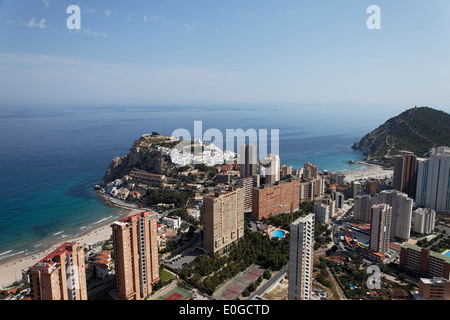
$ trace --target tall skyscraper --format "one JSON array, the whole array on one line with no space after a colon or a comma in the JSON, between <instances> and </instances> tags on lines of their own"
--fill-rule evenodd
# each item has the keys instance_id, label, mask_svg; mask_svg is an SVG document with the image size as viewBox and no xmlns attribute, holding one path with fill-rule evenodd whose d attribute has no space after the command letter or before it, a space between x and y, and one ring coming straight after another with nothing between
<instances>
[{"instance_id":1,"label":"tall skyscraper","mask_svg":"<svg viewBox=\"0 0 450 320\"><path fill-rule=\"evenodd\" d=\"M406 151L402 151L400 155L394 156L394 165L393 184L393 188L397 190L405 193L414 199L416 191L417 171L417 157L411 152Z\"/></svg>"},{"instance_id":2,"label":"tall skyscraper","mask_svg":"<svg viewBox=\"0 0 450 320\"><path fill-rule=\"evenodd\" d=\"M360 195L355 198L354 202L353 219L359 222L369 223L371 218L371 211L373 199L370 195Z\"/></svg>"},{"instance_id":3,"label":"tall skyscraper","mask_svg":"<svg viewBox=\"0 0 450 320\"><path fill-rule=\"evenodd\" d=\"M392 212L391 207L387 204L378 204L373 206L372 205L371 221L371 225L369 243L369 250L382 253L383 254L387 253L389 244L390 237L389 233L390 233L391 214Z\"/></svg>"},{"instance_id":4,"label":"tall skyscraper","mask_svg":"<svg viewBox=\"0 0 450 320\"><path fill-rule=\"evenodd\" d=\"M142 300L151 294L153 285L159 280L159 266L158 255L157 232L157 216L152 214L148 210L134 215L130 216L115 222L112 225L115 261L116 292L121 299L128 300Z\"/></svg>"},{"instance_id":5,"label":"tall skyscraper","mask_svg":"<svg viewBox=\"0 0 450 320\"><path fill-rule=\"evenodd\" d=\"M257 173L258 157L258 150L256 145L244 145L240 146L239 165L240 163L240 176L241 178L254 175Z\"/></svg>"},{"instance_id":6,"label":"tall skyscraper","mask_svg":"<svg viewBox=\"0 0 450 320\"><path fill-rule=\"evenodd\" d=\"M288 271L289 280L288 283L288 300L310 300L312 292L313 253L314 249L314 214L310 214L299 218L292 223L290 229L290 249Z\"/></svg>"},{"instance_id":7,"label":"tall skyscraper","mask_svg":"<svg viewBox=\"0 0 450 320\"><path fill-rule=\"evenodd\" d=\"M265 177L265 184L272 184L280 180L280 159L278 155L276 155L268 154L267 156L261 159L260 160L260 174Z\"/></svg>"},{"instance_id":8,"label":"tall skyscraper","mask_svg":"<svg viewBox=\"0 0 450 320\"><path fill-rule=\"evenodd\" d=\"M450 147L440 147L427 159L419 159L418 163L417 178L417 185L415 201L417 206L428 207L439 212L450 212Z\"/></svg>"},{"instance_id":9,"label":"tall skyscraper","mask_svg":"<svg viewBox=\"0 0 450 320\"><path fill-rule=\"evenodd\" d=\"M66 242L27 270L27 274L29 275L32 300L87 300L87 295L84 258L84 251L82 247L79 247L77 243L72 242L70 243Z\"/></svg>"},{"instance_id":10,"label":"tall skyscraper","mask_svg":"<svg viewBox=\"0 0 450 320\"><path fill-rule=\"evenodd\" d=\"M238 182L238 186L244 190L244 212L251 212L252 210L252 190L255 184L254 177L249 176L244 178L240 178Z\"/></svg>"},{"instance_id":11,"label":"tall skyscraper","mask_svg":"<svg viewBox=\"0 0 450 320\"><path fill-rule=\"evenodd\" d=\"M211 253L219 252L236 242L244 236L244 189L238 188L233 191L220 192L216 192L214 196L210 195L204 197L204 210L205 208L204 219L205 223L204 230L204 246L205 250Z\"/></svg>"},{"instance_id":12,"label":"tall skyscraper","mask_svg":"<svg viewBox=\"0 0 450 320\"><path fill-rule=\"evenodd\" d=\"M392 210L391 225L391 229L390 233L391 237L391 240L398 239L402 241L407 241L410 236L412 213L413 203L413 199L409 198L406 194L397 190L384 190L374 196L373 204L380 204L385 203L389 205Z\"/></svg>"}]
</instances>

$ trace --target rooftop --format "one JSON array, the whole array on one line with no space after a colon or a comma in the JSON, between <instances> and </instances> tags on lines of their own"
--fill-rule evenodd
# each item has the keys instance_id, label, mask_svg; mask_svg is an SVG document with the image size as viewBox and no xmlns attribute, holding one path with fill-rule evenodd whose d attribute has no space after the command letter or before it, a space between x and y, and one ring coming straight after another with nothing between
<instances>
[{"instance_id":1,"label":"rooftop","mask_svg":"<svg viewBox=\"0 0 450 320\"><path fill-rule=\"evenodd\" d=\"M430 256L432 256L439 259L444 260L445 262L450 264L450 257L442 254L440 254L431 250L430 251ZM410 249L417 251L420 251L424 248L408 243L406 243L400 246L403 248Z\"/></svg>"}]
</instances>

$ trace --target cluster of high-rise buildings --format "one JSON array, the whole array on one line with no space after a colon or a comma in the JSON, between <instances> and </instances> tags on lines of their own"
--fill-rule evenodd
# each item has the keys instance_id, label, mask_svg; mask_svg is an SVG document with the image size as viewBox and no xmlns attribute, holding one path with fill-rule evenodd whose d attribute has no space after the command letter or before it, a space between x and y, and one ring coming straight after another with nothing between
<instances>
[{"instance_id":1,"label":"cluster of high-rise buildings","mask_svg":"<svg viewBox=\"0 0 450 320\"><path fill-rule=\"evenodd\" d=\"M279 156L270 154L258 161L256 145L241 146L240 178L237 185L217 190L203 198L204 214L204 250L211 253L222 252L244 236L244 214L249 213L257 220L297 209L302 201L316 199L325 193L325 180L320 176L316 165L305 163L303 168L296 170L289 166L282 166ZM376 183L368 185L367 194L360 195L361 183L352 182L350 192L354 199L353 219L363 223L370 223L369 251L382 255L387 253L391 240L408 241L411 231L426 234L433 231L436 211L450 211L450 148L442 147L432 151L428 159L420 159L411 153L403 152L394 159L393 189L376 192ZM111 225L113 237L116 287L115 293L118 299L140 300L150 295L154 284L159 280L159 270L156 214L145 211L115 222ZM32 299L63 299L80 300L87 299L84 252L76 243L65 243L33 266L28 269ZM344 194L333 191L330 199L319 199L314 206L314 212L291 223L290 232L289 279L288 300L311 299L314 237L314 221L325 223L333 217L337 208L343 208ZM450 269L449 261L424 249L409 244L402 247L400 265L422 272L437 279L449 273ZM343 175L333 173L332 180L343 183ZM425 289L429 284L423 283Z\"/></svg>"},{"instance_id":2,"label":"cluster of high-rise buildings","mask_svg":"<svg viewBox=\"0 0 450 320\"><path fill-rule=\"evenodd\" d=\"M205 209L204 218L204 247L206 251L214 253L222 251L244 236L244 213L251 213L253 218L257 219L266 218L297 209L302 201L311 200L324 194L325 186L323 179L319 176L317 166L307 162L302 169L296 170L289 166L281 166L279 156L270 154L257 161L257 147L252 145L241 146L240 178L237 187L231 187L227 190L215 191L214 195L205 196L203 200ZM315 213L302 217L292 223L290 231L289 279L289 292L288 299L297 300L311 299L312 290L312 277L314 230ZM326 208L323 219L328 219L330 203L334 212L334 202L323 204Z\"/></svg>"},{"instance_id":3,"label":"cluster of high-rise buildings","mask_svg":"<svg viewBox=\"0 0 450 320\"><path fill-rule=\"evenodd\" d=\"M416 206L429 208L439 212L450 212L450 147L438 147L431 150L428 158L419 158L409 152L405 151L394 157L394 168L393 187L397 190L402 191L415 200Z\"/></svg>"},{"instance_id":4,"label":"cluster of high-rise buildings","mask_svg":"<svg viewBox=\"0 0 450 320\"><path fill-rule=\"evenodd\" d=\"M258 219L275 215L298 208L301 201L323 195L324 183L318 173L317 166L307 163L300 171L288 166L281 166L279 156L269 155L258 162L256 146L246 145L241 147L243 162L240 166L240 178L237 186L230 186L226 189L218 189L212 194L203 197L204 215L203 243L205 251L211 253L222 252L244 236L244 214L251 212L253 217ZM159 280L159 270L157 228L157 215L144 211L111 223L114 255L116 290L112 293L117 299L130 300L141 300L149 296L155 283ZM86 280L83 249L75 243L65 243L28 270L31 284L32 298L38 300L57 299L87 300ZM291 233L296 235L291 243L289 269L290 277L296 281L290 284L289 299L308 299L311 294L313 244L314 234L314 213L297 220L292 224ZM303 179L297 176L298 172L303 173ZM329 216L328 207L324 216Z\"/></svg>"},{"instance_id":5,"label":"cluster of high-rise buildings","mask_svg":"<svg viewBox=\"0 0 450 320\"><path fill-rule=\"evenodd\" d=\"M392 184L393 190L384 190L378 193L372 193L354 196L354 202L353 219L360 222L371 224L370 249L383 253L387 252L386 242L397 240L404 242L410 238L410 233L429 234L434 230L435 225L436 211L450 212L450 148L446 147L431 149L429 158L418 158L411 152L403 151L398 155L394 156L394 171Z\"/></svg>"},{"instance_id":6,"label":"cluster of high-rise buildings","mask_svg":"<svg viewBox=\"0 0 450 320\"><path fill-rule=\"evenodd\" d=\"M149 296L152 292L153 285L159 280L159 263L157 237L157 218L155 214L145 211L117 221L111 225L114 248L114 256L116 289L113 294L119 299L128 300L141 300ZM64 243L40 261L27 270L30 282L32 300L87 300L86 272L83 248L76 243Z\"/></svg>"}]
</instances>

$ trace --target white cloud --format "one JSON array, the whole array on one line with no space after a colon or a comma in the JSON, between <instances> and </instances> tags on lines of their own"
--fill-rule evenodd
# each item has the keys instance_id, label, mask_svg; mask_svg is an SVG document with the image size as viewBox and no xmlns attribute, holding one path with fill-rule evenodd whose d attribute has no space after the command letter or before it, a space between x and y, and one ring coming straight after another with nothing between
<instances>
[{"instance_id":1,"label":"white cloud","mask_svg":"<svg viewBox=\"0 0 450 320\"><path fill-rule=\"evenodd\" d=\"M107 10L105 10L105 14L106 16L110 16L111 14L111 10L109 9Z\"/></svg>"},{"instance_id":2,"label":"white cloud","mask_svg":"<svg viewBox=\"0 0 450 320\"><path fill-rule=\"evenodd\" d=\"M42 18L39 23L36 23L36 22L35 18L31 18L29 21L24 24L25 26L30 27L36 27L42 29L43 29L47 26L45 26L46 18Z\"/></svg>"},{"instance_id":3,"label":"white cloud","mask_svg":"<svg viewBox=\"0 0 450 320\"><path fill-rule=\"evenodd\" d=\"M143 19L146 24L148 21L147 17L145 16L144 15Z\"/></svg>"},{"instance_id":4,"label":"white cloud","mask_svg":"<svg viewBox=\"0 0 450 320\"><path fill-rule=\"evenodd\" d=\"M98 32L94 30L90 27L88 28L82 29L82 32L87 35L90 36L106 38L107 37L106 33Z\"/></svg>"},{"instance_id":5,"label":"white cloud","mask_svg":"<svg viewBox=\"0 0 450 320\"><path fill-rule=\"evenodd\" d=\"M52 0L42 0L44 4L46 7L47 8L49 8L51 4Z\"/></svg>"},{"instance_id":6,"label":"white cloud","mask_svg":"<svg viewBox=\"0 0 450 320\"><path fill-rule=\"evenodd\" d=\"M193 23L184 24L184 29L185 27L186 32L191 32L195 30L196 30L199 23L195 22Z\"/></svg>"}]
</instances>

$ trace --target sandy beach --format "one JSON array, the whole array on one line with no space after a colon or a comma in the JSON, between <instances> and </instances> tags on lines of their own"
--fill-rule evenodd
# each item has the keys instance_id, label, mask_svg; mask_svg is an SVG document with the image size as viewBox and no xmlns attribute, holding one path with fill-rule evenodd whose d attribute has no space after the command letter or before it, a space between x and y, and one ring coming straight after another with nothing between
<instances>
[{"instance_id":1,"label":"sandy beach","mask_svg":"<svg viewBox=\"0 0 450 320\"><path fill-rule=\"evenodd\" d=\"M85 247L89 244L92 244L109 239L112 233L110 226L111 222L108 223L90 231L86 234L78 237L58 242L46 250L39 253L24 257L14 258L0 263L0 288L10 285L17 280L22 279L22 270L29 268L43 258L52 251L65 242L76 242ZM345 172L345 181L350 183L352 181L363 179L374 178L379 179L393 176L393 170L384 170L382 166L370 164L364 164L368 166L364 170ZM126 216L131 215L141 210L127 210Z\"/></svg>"},{"instance_id":2,"label":"sandy beach","mask_svg":"<svg viewBox=\"0 0 450 320\"><path fill-rule=\"evenodd\" d=\"M37 254L25 257L17 258L13 260L6 261L0 265L0 288L12 284L13 282L22 278L22 270L30 267L46 256L52 251L65 242L76 242L83 246L87 246L87 244L92 244L109 239L112 233L109 222L108 224L92 230L87 234L80 237L62 241L54 245L50 248Z\"/></svg>"},{"instance_id":3,"label":"sandy beach","mask_svg":"<svg viewBox=\"0 0 450 320\"><path fill-rule=\"evenodd\" d=\"M367 166L368 167L362 170L356 171L345 172L345 182L351 183L351 181L353 181L372 178L377 179L392 178L393 176L393 170L385 170L384 167L378 165L361 162L361 164L363 164Z\"/></svg>"},{"instance_id":4,"label":"sandy beach","mask_svg":"<svg viewBox=\"0 0 450 320\"><path fill-rule=\"evenodd\" d=\"M106 224L102 225L95 229L90 230L87 234L75 238L65 239L60 241L44 251L24 257L13 258L0 263L0 289L6 286L13 284L16 280L20 281L22 277L22 270L29 268L39 261L62 244L66 242L76 242L83 247L87 247L88 244L94 244L98 242L107 240L112 236L111 221ZM129 210L124 216L131 215L142 210Z\"/></svg>"}]
</instances>

